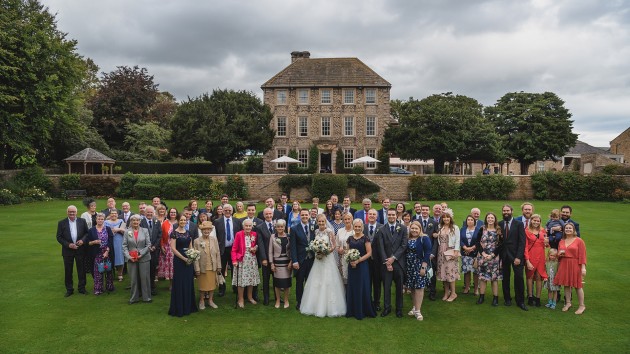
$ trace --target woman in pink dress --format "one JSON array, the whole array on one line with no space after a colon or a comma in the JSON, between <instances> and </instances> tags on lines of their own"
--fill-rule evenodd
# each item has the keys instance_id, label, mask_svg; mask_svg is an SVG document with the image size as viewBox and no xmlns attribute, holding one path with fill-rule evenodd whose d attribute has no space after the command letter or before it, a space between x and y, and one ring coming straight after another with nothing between
<instances>
[{"instance_id":1,"label":"woman in pink dress","mask_svg":"<svg viewBox=\"0 0 630 354\"><path fill-rule=\"evenodd\" d=\"M564 312L568 311L572 305L571 300L571 289L575 288L578 296L579 306L575 313L580 315L585 311L583 285L582 282L583 278L586 274L586 252L585 245L582 239L577 237L574 224L568 221L564 227L563 237L558 246L559 266L557 275L554 279L554 283L564 287L566 303L562 310Z\"/></svg>"},{"instance_id":2,"label":"woman in pink dress","mask_svg":"<svg viewBox=\"0 0 630 354\"><path fill-rule=\"evenodd\" d=\"M539 307L541 306L540 300L543 280L547 280L548 276L546 272L545 263L545 248L548 243L546 229L541 227L541 218L539 214L535 214L531 216L528 228L525 231L526 241L524 257L526 262L526 274L528 294L528 305ZM533 289L534 279L536 282L536 297L533 296Z\"/></svg>"}]
</instances>

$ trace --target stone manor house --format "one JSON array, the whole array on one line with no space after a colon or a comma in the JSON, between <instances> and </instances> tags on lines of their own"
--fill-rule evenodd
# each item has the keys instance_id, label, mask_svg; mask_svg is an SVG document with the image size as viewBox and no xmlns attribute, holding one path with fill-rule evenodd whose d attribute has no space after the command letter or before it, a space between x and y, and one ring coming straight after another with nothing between
<instances>
[{"instance_id":1,"label":"stone manor house","mask_svg":"<svg viewBox=\"0 0 630 354\"><path fill-rule=\"evenodd\" d=\"M335 173L337 151L342 150L345 167L352 168L351 161L362 156L375 157L382 141L383 132L393 120L390 114L390 94L391 84L357 58L310 58L310 52L291 52L291 63L261 86L264 93L264 103L270 106L274 117L271 124L276 133L272 149L263 156L263 173L286 173L286 164L270 163L274 158L289 154L289 150L296 150L301 167L306 167L309 163L309 150L313 144L319 149L318 164L318 171ZM373 164L364 164L367 174L377 166Z\"/></svg>"}]
</instances>

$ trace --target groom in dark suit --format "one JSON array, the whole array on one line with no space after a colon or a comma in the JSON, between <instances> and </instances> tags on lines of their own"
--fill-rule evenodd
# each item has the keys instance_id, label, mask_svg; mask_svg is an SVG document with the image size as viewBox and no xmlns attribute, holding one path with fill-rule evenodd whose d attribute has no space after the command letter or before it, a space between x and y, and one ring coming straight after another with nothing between
<instances>
[{"instance_id":1,"label":"groom in dark suit","mask_svg":"<svg viewBox=\"0 0 630 354\"><path fill-rule=\"evenodd\" d=\"M502 264L502 276L503 274L502 286L505 305L508 306L512 305L510 290L510 285L511 271L514 270L514 281L515 299L518 307L525 311L529 310L524 303L524 279L523 274L525 242L526 242L525 235L524 226L522 222L512 217L513 210L511 206L507 204L502 207L503 220L498 223L500 227L503 235L503 241L497 252L499 253Z\"/></svg>"},{"instance_id":2,"label":"groom in dark suit","mask_svg":"<svg viewBox=\"0 0 630 354\"><path fill-rule=\"evenodd\" d=\"M75 262L78 275L78 292L87 296L86 288L86 276L84 264L85 244L88 234L88 229L86 221L82 218L77 218L77 209L74 205L70 205L67 209L67 217L59 221L57 230L56 239L62 246L62 255L64 264L65 282L66 292L65 297L71 296L74 292L73 283L73 265Z\"/></svg>"},{"instance_id":3,"label":"groom in dark suit","mask_svg":"<svg viewBox=\"0 0 630 354\"><path fill-rule=\"evenodd\" d=\"M296 309L299 310L304 290L304 284L307 279L314 261L313 255L309 255L306 249L313 238L314 228L310 223L310 215L308 209L302 209L300 213L301 222L291 228L289 238L290 236L290 241L292 264L294 270L294 274L296 278L296 298L297 302Z\"/></svg>"},{"instance_id":4,"label":"groom in dark suit","mask_svg":"<svg viewBox=\"0 0 630 354\"><path fill-rule=\"evenodd\" d=\"M408 237L407 228L397 222L396 208L392 208L387 211L387 223L382 226L377 232L375 236L378 250L382 263L382 275L384 294L384 309L380 317L386 317L391 311L391 288L392 280L396 285L396 316L402 318L403 296L403 283L405 267L405 253L407 246Z\"/></svg>"}]
</instances>

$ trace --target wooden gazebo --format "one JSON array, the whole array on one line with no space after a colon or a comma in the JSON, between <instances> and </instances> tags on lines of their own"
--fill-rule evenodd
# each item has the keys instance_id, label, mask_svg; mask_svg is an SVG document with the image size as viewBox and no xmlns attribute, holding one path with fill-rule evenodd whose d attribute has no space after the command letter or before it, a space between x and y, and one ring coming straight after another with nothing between
<instances>
[{"instance_id":1,"label":"wooden gazebo","mask_svg":"<svg viewBox=\"0 0 630 354\"><path fill-rule=\"evenodd\" d=\"M83 165L82 173L85 174L108 174L112 174L113 168L115 163L114 159L108 157L95 149L87 148L63 160L68 164L68 173L81 173L81 169L76 166L78 163ZM73 163L75 168L73 172Z\"/></svg>"}]
</instances>

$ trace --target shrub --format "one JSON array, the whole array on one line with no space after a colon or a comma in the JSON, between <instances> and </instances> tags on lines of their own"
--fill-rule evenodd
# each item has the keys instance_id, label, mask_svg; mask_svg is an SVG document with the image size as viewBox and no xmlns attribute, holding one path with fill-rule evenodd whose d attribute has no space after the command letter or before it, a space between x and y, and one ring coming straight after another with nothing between
<instances>
[{"instance_id":1,"label":"shrub","mask_svg":"<svg viewBox=\"0 0 630 354\"><path fill-rule=\"evenodd\" d=\"M160 195L160 186L155 184L149 183L141 182L134 185L133 190L133 194L135 198L142 199L150 199L157 195Z\"/></svg>"},{"instance_id":2,"label":"shrub","mask_svg":"<svg viewBox=\"0 0 630 354\"><path fill-rule=\"evenodd\" d=\"M18 188L16 192L29 188L37 188L43 191L50 191L52 187L52 181L46 176L44 171L41 167L37 166L33 166L24 169L15 175L10 181L14 188Z\"/></svg>"},{"instance_id":3,"label":"shrub","mask_svg":"<svg viewBox=\"0 0 630 354\"><path fill-rule=\"evenodd\" d=\"M20 196L22 201L25 202L42 201L51 200L51 198L49 198L44 190L34 187L30 187L32 188L26 188L20 191Z\"/></svg>"},{"instance_id":4,"label":"shrub","mask_svg":"<svg viewBox=\"0 0 630 354\"><path fill-rule=\"evenodd\" d=\"M262 156L250 156L246 159L245 164L245 171L246 173L255 174L262 174L263 172L263 160Z\"/></svg>"},{"instance_id":5,"label":"shrub","mask_svg":"<svg viewBox=\"0 0 630 354\"><path fill-rule=\"evenodd\" d=\"M123 198L128 198L133 195L133 191L134 185L139 181L139 176L135 175L131 172L127 172L122 178L118 188L116 192L117 195Z\"/></svg>"},{"instance_id":6,"label":"shrub","mask_svg":"<svg viewBox=\"0 0 630 354\"><path fill-rule=\"evenodd\" d=\"M245 199L248 197L248 193L247 186L241 176L228 176L224 189L225 193L232 199Z\"/></svg>"},{"instance_id":7,"label":"shrub","mask_svg":"<svg viewBox=\"0 0 630 354\"><path fill-rule=\"evenodd\" d=\"M69 190L82 189L81 187L81 183L80 174L79 174L73 173L75 174L70 174L62 175L60 178L60 188L63 190Z\"/></svg>"},{"instance_id":8,"label":"shrub","mask_svg":"<svg viewBox=\"0 0 630 354\"><path fill-rule=\"evenodd\" d=\"M318 197L322 200L326 200L333 194L341 195L341 196L345 195L347 190L348 184L348 180L347 176L343 175L325 174L316 174L312 176L311 194L315 197Z\"/></svg>"},{"instance_id":9,"label":"shrub","mask_svg":"<svg viewBox=\"0 0 630 354\"><path fill-rule=\"evenodd\" d=\"M613 175L630 175L630 167L619 165L609 164L611 165L607 165L602 168L602 173Z\"/></svg>"},{"instance_id":10,"label":"shrub","mask_svg":"<svg viewBox=\"0 0 630 354\"><path fill-rule=\"evenodd\" d=\"M165 199L187 199L192 198L203 199L210 198L217 199L223 192L223 184L214 182L211 177L194 175L184 176L162 175L139 176L128 173L123 176L118 191L118 195L125 198L135 197L145 199L158 195Z\"/></svg>"},{"instance_id":11,"label":"shrub","mask_svg":"<svg viewBox=\"0 0 630 354\"><path fill-rule=\"evenodd\" d=\"M574 172L543 172L532 175L532 186L535 198L541 200L549 199L554 200L619 200L623 199L624 191L628 191L628 186L622 178L606 174L596 174L587 176Z\"/></svg>"},{"instance_id":12,"label":"shrub","mask_svg":"<svg viewBox=\"0 0 630 354\"><path fill-rule=\"evenodd\" d=\"M338 148L336 155L335 168L336 166L336 173L341 174L348 173L348 170L345 168L344 163L344 154L342 150Z\"/></svg>"},{"instance_id":13,"label":"shrub","mask_svg":"<svg viewBox=\"0 0 630 354\"><path fill-rule=\"evenodd\" d=\"M120 167L122 173L130 172L138 174L203 174L216 173L217 166L213 165L208 162L148 162L124 161L117 161L116 165Z\"/></svg>"},{"instance_id":14,"label":"shrub","mask_svg":"<svg viewBox=\"0 0 630 354\"><path fill-rule=\"evenodd\" d=\"M420 199L425 198L429 200L456 200L459 196L460 185L454 180L450 178L441 176L412 176L409 185L409 191L414 199Z\"/></svg>"},{"instance_id":15,"label":"shrub","mask_svg":"<svg viewBox=\"0 0 630 354\"><path fill-rule=\"evenodd\" d=\"M479 200L501 200L508 199L508 197L516 188L516 183L512 177L500 175L478 175L474 177L465 179L460 188L460 195L462 199Z\"/></svg>"},{"instance_id":16,"label":"shrub","mask_svg":"<svg viewBox=\"0 0 630 354\"><path fill-rule=\"evenodd\" d=\"M376 166L375 173L378 174L390 174L390 165L389 161L390 157L388 152L387 152L381 147L378 151L377 155L377 159L381 161L382 162L377 163L377 168Z\"/></svg>"},{"instance_id":17,"label":"shrub","mask_svg":"<svg viewBox=\"0 0 630 354\"><path fill-rule=\"evenodd\" d=\"M19 196L13 193L11 190L2 188L4 189L0 189L0 205L9 205L20 204L21 200Z\"/></svg>"},{"instance_id":18,"label":"shrub","mask_svg":"<svg viewBox=\"0 0 630 354\"><path fill-rule=\"evenodd\" d=\"M364 177L359 175L347 175L348 183L348 187L354 188L357 193L357 197L361 197L380 192L380 186Z\"/></svg>"},{"instance_id":19,"label":"shrub","mask_svg":"<svg viewBox=\"0 0 630 354\"><path fill-rule=\"evenodd\" d=\"M351 169L351 173L354 174L365 174L365 167L363 166L355 166Z\"/></svg>"},{"instance_id":20,"label":"shrub","mask_svg":"<svg viewBox=\"0 0 630 354\"><path fill-rule=\"evenodd\" d=\"M306 187L310 189L312 182L312 175L284 175L278 182L278 183L282 191L286 192L290 196L292 189Z\"/></svg>"}]
</instances>

